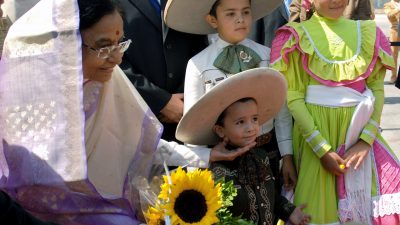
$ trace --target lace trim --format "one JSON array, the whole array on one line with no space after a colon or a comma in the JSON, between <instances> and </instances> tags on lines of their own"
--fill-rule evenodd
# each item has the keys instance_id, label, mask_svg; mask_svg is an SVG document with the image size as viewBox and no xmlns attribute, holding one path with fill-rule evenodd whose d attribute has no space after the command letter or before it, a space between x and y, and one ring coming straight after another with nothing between
<instances>
[{"instance_id":1,"label":"lace trim","mask_svg":"<svg viewBox=\"0 0 400 225\"><path fill-rule=\"evenodd\" d=\"M372 216L376 218L377 217L382 217L395 214L400 214L400 193L397 193L393 194L387 194L379 196L376 196L372 198ZM339 202L339 211L338 211L340 219L342 222L349 221L353 220L352 212L348 209L350 208L348 199L341 199Z\"/></svg>"},{"instance_id":2,"label":"lace trim","mask_svg":"<svg viewBox=\"0 0 400 225\"><path fill-rule=\"evenodd\" d=\"M356 201L351 201L348 199L340 199L338 205L338 210L339 220L343 223L351 221L356 222L360 222L363 224L372 224L370 212L371 207L366 207L365 203L366 204L369 202L364 197L364 201L359 200L363 198L364 194L364 193L359 192L361 193L355 193L352 197L358 200Z\"/></svg>"},{"instance_id":3,"label":"lace trim","mask_svg":"<svg viewBox=\"0 0 400 225\"><path fill-rule=\"evenodd\" d=\"M302 27L305 32L305 33L310 41L311 45L313 46L314 50L321 59L330 64L342 64L347 63L353 61L357 58L360 53L361 49L362 38L361 37L361 30L360 21L356 21L357 25L357 36L358 34L357 42L358 40L357 50L355 54L349 59L340 61L334 60L330 60L324 56L323 55L317 48L308 31L303 24Z\"/></svg>"},{"instance_id":4,"label":"lace trim","mask_svg":"<svg viewBox=\"0 0 400 225\"><path fill-rule=\"evenodd\" d=\"M373 217L383 217L389 215L396 214L400 214L400 193L397 193L393 194L387 194L379 196L374 197L372 198L373 212Z\"/></svg>"}]
</instances>

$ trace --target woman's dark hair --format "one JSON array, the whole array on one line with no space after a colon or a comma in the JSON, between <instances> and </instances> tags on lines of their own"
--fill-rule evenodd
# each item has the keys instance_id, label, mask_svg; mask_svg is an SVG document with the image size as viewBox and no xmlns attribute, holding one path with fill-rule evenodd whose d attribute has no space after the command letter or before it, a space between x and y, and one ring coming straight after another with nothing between
<instances>
[{"instance_id":1,"label":"woman's dark hair","mask_svg":"<svg viewBox=\"0 0 400 225\"><path fill-rule=\"evenodd\" d=\"M115 0L78 0L80 20L79 29L82 30L88 29L98 22L105 16L114 13L116 9L120 14L122 18L123 14L122 10L118 4Z\"/></svg>"},{"instance_id":2,"label":"woman's dark hair","mask_svg":"<svg viewBox=\"0 0 400 225\"><path fill-rule=\"evenodd\" d=\"M225 109L224 110L219 116L215 124L216 125L222 126L223 127L224 120L226 116L227 111L229 108L229 107L238 102L244 103L247 102L252 101L256 103L257 103L255 99L250 97L247 97L240 99L236 101L230 105Z\"/></svg>"}]
</instances>

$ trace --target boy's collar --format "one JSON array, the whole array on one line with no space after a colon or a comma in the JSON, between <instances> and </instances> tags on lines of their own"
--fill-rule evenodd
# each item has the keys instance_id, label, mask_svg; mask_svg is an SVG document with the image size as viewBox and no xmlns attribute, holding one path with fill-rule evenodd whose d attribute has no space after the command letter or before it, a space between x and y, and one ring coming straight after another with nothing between
<instances>
[{"instance_id":1,"label":"boy's collar","mask_svg":"<svg viewBox=\"0 0 400 225\"><path fill-rule=\"evenodd\" d=\"M232 43L227 42L218 36L218 38L216 42L218 48L222 49L226 47L226 46L233 45ZM249 40L247 38L242 41L238 43L237 44L237 45L241 44L242 45L248 46L248 44Z\"/></svg>"}]
</instances>

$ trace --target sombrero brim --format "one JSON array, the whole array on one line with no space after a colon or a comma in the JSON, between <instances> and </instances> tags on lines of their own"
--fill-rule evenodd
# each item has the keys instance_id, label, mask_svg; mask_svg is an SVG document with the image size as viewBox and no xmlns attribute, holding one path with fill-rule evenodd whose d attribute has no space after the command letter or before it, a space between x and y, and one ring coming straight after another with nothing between
<instances>
[{"instance_id":1,"label":"sombrero brim","mask_svg":"<svg viewBox=\"0 0 400 225\"><path fill-rule=\"evenodd\" d=\"M176 138L185 143L197 145L213 145L218 143L219 139L217 135L213 132L213 128L220 114L230 105L240 99L248 97L254 98L257 103L259 111L259 119L260 125L272 118L279 112L285 102L287 89L287 85L283 75L274 69L266 68L256 68L239 73L225 80L218 84L200 98L184 115L178 125L176 132Z\"/></svg>"},{"instance_id":2,"label":"sombrero brim","mask_svg":"<svg viewBox=\"0 0 400 225\"><path fill-rule=\"evenodd\" d=\"M209 34L217 32L206 22L206 17L216 0L168 0L165 9L164 14L164 18L167 26L173 29L183 32L197 34ZM267 15L279 6L282 2L282 0L251 0L251 6L253 21L255 21Z\"/></svg>"}]
</instances>

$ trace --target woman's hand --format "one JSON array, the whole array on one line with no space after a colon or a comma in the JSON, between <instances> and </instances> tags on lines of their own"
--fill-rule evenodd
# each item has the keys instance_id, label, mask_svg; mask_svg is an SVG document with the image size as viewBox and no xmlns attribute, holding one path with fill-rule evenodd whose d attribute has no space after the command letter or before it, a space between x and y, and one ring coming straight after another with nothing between
<instances>
[{"instance_id":1,"label":"woman's hand","mask_svg":"<svg viewBox=\"0 0 400 225\"><path fill-rule=\"evenodd\" d=\"M255 141L251 143L246 146L239 148L235 150L227 150L225 147L228 142L227 138L224 139L224 140L212 148L209 161L211 163L217 161L232 161L237 157L245 153L255 146L256 145Z\"/></svg>"},{"instance_id":2,"label":"woman's hand","mask_svg":"<svg viewBox=\"0 0 400 225\"><path fill-rule=\"evenodd\" d=\"M346 167L348 168L353 165L355 164L354 169L356 170L362 163L368 154L371 148L371 146L369 144L362 140L359 140L359 141L347 150L343 157L345 161Z\"/></svg>"},{"instance_id":3,"label":"woman's hand","mask_svg":"<svg viewBox=\"0 0 400 225\"><path fill-rule=\"evenodd\" d=\"M324 155L320 158L320 161L324 168L335 175L341 175L345 173L346 171L346 169L342 166L342 168L341 169L340 165L345 165L345 162L336 152L330 151Z\"/></svg>"}]
</instances>

